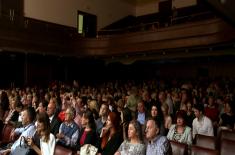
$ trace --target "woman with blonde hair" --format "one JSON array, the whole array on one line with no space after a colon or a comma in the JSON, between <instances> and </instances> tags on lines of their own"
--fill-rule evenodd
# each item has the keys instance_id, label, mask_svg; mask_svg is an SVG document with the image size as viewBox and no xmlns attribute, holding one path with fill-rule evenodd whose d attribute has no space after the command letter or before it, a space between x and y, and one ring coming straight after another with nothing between
<instances>
[{"instance_id":1,"label":"woman with blonde hair","mask_svg":"<svg viewBox=\"0 0 235 155\"><path fill-rule=\"evenodd\" d=\"M170 115L169 114L169 106L167 104L163 104L161 107L162 113L163 113L164 121L164 125L165 129L169 130L172 124L172 119Z\"/></svg>"}]
</instances>

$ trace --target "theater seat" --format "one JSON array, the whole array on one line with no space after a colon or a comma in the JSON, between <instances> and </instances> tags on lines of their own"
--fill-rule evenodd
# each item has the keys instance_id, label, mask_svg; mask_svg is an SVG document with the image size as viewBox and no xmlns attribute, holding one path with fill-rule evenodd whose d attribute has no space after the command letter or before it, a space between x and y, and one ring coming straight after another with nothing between
<instances>
[{"instance_id":1,"label":"theater seat","mask_svg":"<svg viewBox=\"0 0 235 155\"><path fill-rule=\"evenodd\" d=\"M221 130L220 136L220 140L225 139L231 140L235 141L235 132L233 131L225 130Z\"/></svg>"},{"instance_id":2,"label":"theater seat","mask_svg":"<svg viewBox=\"0 0 235 155\"><path fill-rule=\"evenodd\" d=\"M211 149L216 149L216 137L203 135L197 134L196 137L195 145L201 147Z\"/></svg>"},{"instance_id":3,"label":"theater seat","mask_svg":"<svg viewBox=\"0 0 235 155\"><path fill-rule=\"evenodd\" d=\"M53 154L58 155L72 155L73 154L72 150L71 150L59 145L56 145L55 148L55 153Z\"/></svg>"},{"instance_id":4,"label":"theater seat","mask_svg":"<svg viewBox=\"0 0 235 155\"><path fill-rule=\"evenodd\" d=\"M220 155L234 155L235 153L235 141L226 139L222 139L221 144L220 151Z\"/></svg>"},{"instance_id":5,"label":"theater seat","mask_svg":"<svg viewBox=\"0 0 235 155\"><path fill-rule=\"evenodd\" d=\"M197 146L194 146L194 144L191 148L191 155L219 155L219 151L217 150L205 148Z\"/></svg>"},{"instance_id":6,"label":"theater seat","mask_svg":"<svg viewBox=\"0 0 235 155\"><path fill-rule=\"evenodd\" d=\"M170 141L171 146L172 150L172 155L187 155L188 153L188 148L187 144L180 143L175 141Z\"/></svg>"},{"instance_id":7,"label":"theater seat","mask_svg":"<svg viewBox=\"0 0 235 155\"><path fill-rule=\"evenodd\" d=\"M7 144L13 141L12 140L10 137L11 132L15 129L14 128L12 125L6 124L5 124L2 130L1 137L2 137L0 143L1 147L3 144Z\"/></svg>"}]
</instances>

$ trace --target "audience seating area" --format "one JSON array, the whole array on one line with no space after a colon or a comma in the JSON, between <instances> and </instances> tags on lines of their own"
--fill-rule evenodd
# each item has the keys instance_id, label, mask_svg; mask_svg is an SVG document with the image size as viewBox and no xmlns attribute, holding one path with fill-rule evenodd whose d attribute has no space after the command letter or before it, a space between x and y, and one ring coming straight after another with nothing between
<instances>
[{"instance_id":1,"label":"audience seating area","mask_svg":"<svg viewBox=\"0 0 235 155\"><path fill-rule=\"evenodd\" d=\"M219 137L213 137L202 135L196 135L195 144L191 146L187 146L186 144L178 143L180 142L170 141L172 149L172 155L234 155L235 151L235 132L226 130L222 130Z\"/></svg>"},{"instance_id":2,"label":"audience seating area","mask_svg":"<svg viewBox=\"0 0 235 155\"><path fill-rule=\"evenodd\" d=\"M6 124L5 124L2 130L0 144L0 146L2 146L11 142L12 142L12 140L10 136L11 133L14 129L12 125Z\"/></svg>"},{"instance_id":3,"label":"audience seating area","mask_svg":"<svg viewBox=\"0 0 235 155\"><path fill-rule=\"evenodd\" d=\"M56 145L55 149L55 153L53 154L58 155L72 155L73 154L72 150L70 150L66 148L59 145Z\"/></svg>"},{"instance_id":4,"label":"audience seating area","mask_svg":"<svg viewBox=\"0 0 235 155\"><path fill-rule=\"evenodd\" d=\"M207 136L203 135L198 135L200 134L196 135L196 139L195 144L196 146L205 148L210 149L214 149L218 148L216 146L216 137Z\"/></svg>"}]
</instances>

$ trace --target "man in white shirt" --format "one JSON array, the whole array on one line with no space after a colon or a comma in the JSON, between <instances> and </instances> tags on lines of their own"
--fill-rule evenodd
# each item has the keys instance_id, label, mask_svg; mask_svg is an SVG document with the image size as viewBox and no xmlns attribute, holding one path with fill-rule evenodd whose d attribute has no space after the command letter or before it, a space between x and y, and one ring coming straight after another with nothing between
<instances>
[{"instance_id":1,"label":"man in white shirt","mask_svg":"<svg viewBox=\"0 0 235 155\"><path fill-rule=\"evenodd\" d=\"M210 136L214 136L214 134L212 122L209 118L204 115L204 106L202 104L198 104L194 106L194 113L196 117L193 121L192 128L193 126L193 137L194 139L196 134L200 134Z\"/></svg>"}]
</instances>

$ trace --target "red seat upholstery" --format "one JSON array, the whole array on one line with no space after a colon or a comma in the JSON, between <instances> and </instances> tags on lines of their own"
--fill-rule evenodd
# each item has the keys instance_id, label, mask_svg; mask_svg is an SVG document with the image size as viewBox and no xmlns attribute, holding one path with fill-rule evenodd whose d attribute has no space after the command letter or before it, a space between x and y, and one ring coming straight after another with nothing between
<instances>
[{"instance_id":1,"label":"red seat upholstery","mask_svg":"<svg viewBox=\"0 0 235 155\"><path fill-rule=\"evenodd\" d=\"M220 151L220 155L234 155L235 153L235 141L230 140L226 139L222 139L221 144Z\"/></svg>"},{"instance_id":2,"label":"red seat upholstery","mask_svg":"<svg viewBox=\"0 0 235 155\"><path fill-rule=\"evenodd\" d=\"M210 149L202 147L196 146L192 146L191 149L191 155L219 155L219 151L218 150Z\"/></svg>"},{"instance_id":3,"label":"red seat upholstery","mask_svg":"<svg viewBox=\"0 0 235 155\"><path fill-rule=\"evenodd\" d=\"M187 144L180 143L175 141L170 141L172 150L172 155L187 155L188 153L188 148Z\"/></svg>"},{"instance_id":4,"label":"red seat upholstery","mask_svg":"<svg viewBox=\"0 0 235 155\"><path fill-rule=\"evenodd\" d=\"M58 155L72 155L73 154L72 150L71 150L59 145L56 145L55 148L55 153L53 154Z\"/></svg>"},{"instance_id":5,"label":"red seat upholstery","mask_svg":"<svg viewBox=\"0 0 235 155\"><path fill-rule=\"evenodd\" d=\"M0 145L5 144L12 142L12 139L10 137L11 132L15 129L14 128L12 125L6 124L5 124L2 130L1 137L2 137L0 143Z\"/></svg>"},{"instance_id":6,"label":"red seat upholstery","mask_svg":"<svg viewBox=\"0 0 235 155\"><path fill-rule=\"evenodd\" d=\"M201 147L211 149L216 149L216 137L203 135L197 134L196 137L196 141L195 145Z\"/></svg>"}]
</instances>

